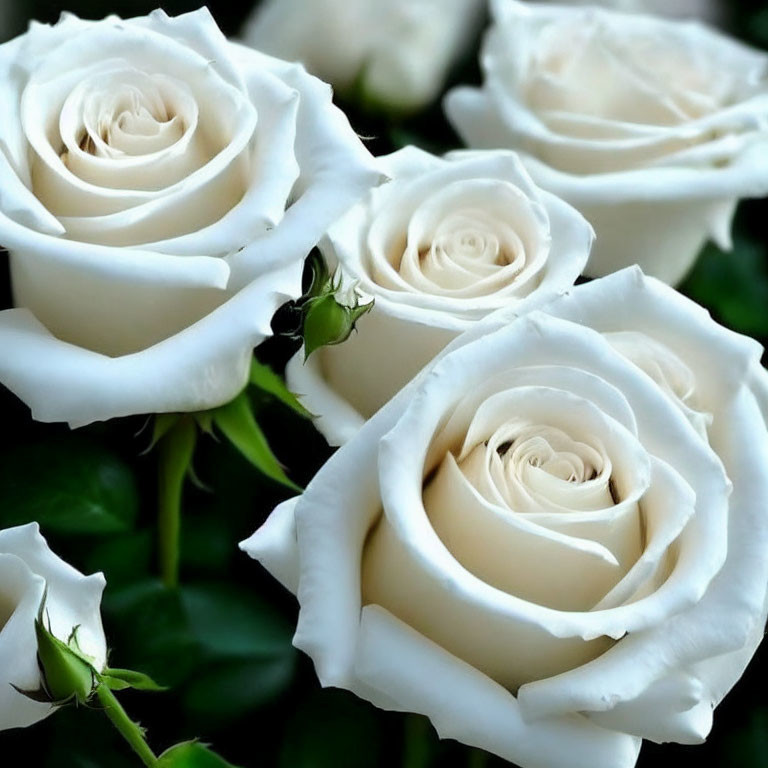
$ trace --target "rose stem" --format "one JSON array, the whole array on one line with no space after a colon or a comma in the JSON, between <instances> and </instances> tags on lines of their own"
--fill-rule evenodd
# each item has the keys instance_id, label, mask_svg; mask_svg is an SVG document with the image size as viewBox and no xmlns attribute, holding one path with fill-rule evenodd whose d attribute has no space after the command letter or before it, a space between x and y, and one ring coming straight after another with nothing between
<instances>
[{"instance_id":1,"label":"rose stem","mask_svg":"<svg viewBox=\"0 0 768 768\"><path fill-rule=\"evenodd\" d=\"M97 697L104 708L104 712L119 732L128 743L141 760L144 765L149 767L156 766L158 760L145 740L144 733L140 726L131 720L108 686L104 683L100 683L96 689Z\"/></svg>"},{"instance_id":2,"label":"rose stem","mask_svg":"<svg viewBox=\"0 0 768 768\"><path fill-rule=\"evenodd\" d=\"M404 724L404 751L402 764L403 768L425 768L431 764L429 722L426 717L411 714L406 716Z\"/></svg>"},{"instance_id":3,"label":"rose stem","mask_svg":"<svg viewBox=\"0 0 768 768\"><path fill-rule=\"evenodd\" d=\"M184 483L192 460L196 439L196 427L193 418L183 416L158 443L158 550L160 575L165 586L172 589L178 586L179 580L181 517L181 507Z\"/></svg>"}]
</instances>

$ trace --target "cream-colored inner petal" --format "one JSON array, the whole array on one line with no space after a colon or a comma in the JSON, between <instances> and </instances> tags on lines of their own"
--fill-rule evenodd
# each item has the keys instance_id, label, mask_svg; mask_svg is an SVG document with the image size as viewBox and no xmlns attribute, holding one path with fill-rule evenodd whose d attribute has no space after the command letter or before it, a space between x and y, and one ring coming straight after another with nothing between
<instances>
[{"instance_id":1,"label":"cream-colored inner petal","mask_svg":"<svg viewBox=\"0 0 768 768\"><path fill-rule=\"evenodd\" d=\"M386 289L462 299L485 297L512 290L526 294L537 285L549 251L550 242L548 217L543 208L510 182L497 179L473 178L455 181L427 195L404 215L403 211L381 210L373 218L367 239L370 274L374 282ZM389 201L396 208L397 197Z\"/></svg>"},{"instance_id":2,"label":"cream-colored inner petal","mask_svg":"<svg viewBox=\"0 0 768 768\"><path fill-rule=\"evenodd\" d=\"M684 414L703 439L707 440L707 430L713 419L712 415L701 408L696 387L696 378L693 372L669 347L641 332L624 331L604 334L605 338L616 350L646 373L675 404Z\"/></svg>"}]
</instances>

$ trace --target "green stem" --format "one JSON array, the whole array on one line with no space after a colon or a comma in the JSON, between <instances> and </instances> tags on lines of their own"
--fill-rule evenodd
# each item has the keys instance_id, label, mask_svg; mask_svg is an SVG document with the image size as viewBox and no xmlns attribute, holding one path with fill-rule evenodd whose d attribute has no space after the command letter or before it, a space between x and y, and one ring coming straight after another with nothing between
<instances>
[{"instance_id":1,"label":"green stem","mask_svg":"<svg viewBox=\"0 0 768 768\"><path fill-rule=\"evenodd\" d=\"M151 768L157 764L158 760L146 741L142 730L136 722L132 721L107 685L101 682L96 689L97 696L107 716L140 759L144 765Z\"/></svg>"},{"instance_id":2,"label":"green stem","mask_svg":"<svg viewBox=\"0 0 768 768\"><path fill-rule=\"evenodd\" d=\"M427 718L419 715L407 715L404 724L404 735L403 768L427 768L431 763L430 727Z\"/></svg>"},{"instance_id":3,"label":"green stem","mask_svg":"<svg viewBox=\"0 0 768 768\"><path fill-rule=\"evenodd\" d=\"M183 416L158 443L158 550L160 576L164 584L169 588L175 588L179 582L180 542L181 528L181 507L184 484L193 456L196 439L196 427L193 419Z\"/></svg>"}]
</instances>

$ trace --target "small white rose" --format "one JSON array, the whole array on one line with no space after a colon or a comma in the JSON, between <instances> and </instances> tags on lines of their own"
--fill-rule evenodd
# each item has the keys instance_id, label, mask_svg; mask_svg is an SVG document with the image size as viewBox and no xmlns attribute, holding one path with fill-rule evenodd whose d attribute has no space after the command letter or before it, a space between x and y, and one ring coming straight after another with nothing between
<instances>
[{"instance_id":1,"label":"small white rose","mask_svg":"<svg viewBox=\"0 0 768 768\"><path fill-rule=\"evenodd\" d=\"M481 59L486 81L481 89L459 88L447 94L445 105L447 115L469 146L480 148L510 147L525 153L524 161L535 182L574 205L593 225L598 236L586 272L597 277L637 262L647 273L675 285L685 276L708 237L729 249L731 219L739 198L763 196L768 190L768 57L696 22L681 22L599 9L493 0L494 23L485 40Z\"/></svg>"},{"instance_id":2,"label":"small white rose","mask_svg":"<svg viewBox=\"0 0 768 768\"><path fill-rule=\"evenodd\" d=\"M329 261L338 264L346 282L354 282L363 304L374 299L372 311L357 321L357 331L343 344L318 350L305 363L301 353L288 363L287 378L291 389L301 395L308 409L319 417L315 423L332 444L341 444L454 338L503 306L513 310L541 302L571 287L586 263L593 236L591 228L573 208L535 186L513 152L457 153L444 160L411 146L379 159L380 168L391 180L378 187L334 224L320 246Z\"/></svg>"},{"instance_id":3,"label":"small white rose","mask_svg":"<svg viewBox=\"0 0 768 768\"><path fill-rule=\"evenodd\" d=\"M79 651L91 659L95 669L100 670L105 666L107 649L100 616L100 604L105 582L102 573L85 577L62 560L50 550L36 523L0 531L0 730L28 726L48 716L54 710L50 705L34 701L15 689L34 691L42 687L37 657L35 621L45 596L44 627L65 643L76 626Z\"/></svg>"},{"instance_id":4,"label":"small white rose","mask_svg":"<svg viewBox=\"0 0 768 768\"><path fill-rule=\"evenodd\" d=\"M331 89L296 66L227 42L206 10L171 18L160 11L143 18L89 22L65 15L56 26L33 24L27 33L0 47L0 244L10 251L15 309L0 313L0 380L30 405L36 419L80 424L127 414L206 409L231 399L245 383L252 348L270 334L270 319L278 305L299 293L302 261L331 222L379 179L373 161L331 100Z\"/></svg>"},{"instance_id":5,"label":"small white rose","mask_svg":"<svg viewBox=\"0 0 768 768\"><path fill-rule=\"evenodd\" d=\"M333 84L338 90L348 92L359 86L363 96L391 110L412 110L427 104L439 94L449 69L479 30L483 8L482 0L333 0L272 0L259 7L244 31L244 39L249 45L268 53L303 62L311 72Z\"/></svg>"},{"instance_id":6,"label":"small white rose","mask_svg":"<svg viewBox=\"0 0 768 768\"><path fill-rule=\"evenodd\" d=\"M478 746L526 768L631 768L643 739L694 744L706 739L715 708L743 672L764 634L768 580L768 376L760 364L761 345L718 326L700 307L634 268L576 288L540 310L516 318L504 309L455 341L435 362L385 406L321 469L302 496L282 504L243 547L297 596L301 607L294 644L311 656L322 685L346 688L382 707L428 715L441 736ZM711 414L705 437L690 414Z\"/></svg>"}]
</instances>

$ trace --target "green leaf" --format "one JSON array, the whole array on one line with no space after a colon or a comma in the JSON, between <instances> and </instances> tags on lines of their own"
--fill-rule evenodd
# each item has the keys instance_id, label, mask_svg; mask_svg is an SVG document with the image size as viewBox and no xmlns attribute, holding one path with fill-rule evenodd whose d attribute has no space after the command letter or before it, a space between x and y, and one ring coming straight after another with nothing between
<instances>
[{"instance_id":1,"label":"green leaf","mask_svg":"<svg viewBox=\"0 0 768 768\"><path fill-rule=\"evenodd\" d=\"M162 691L167 690L167 687L158 685L152 678L145 674L140 672L126 669L114 668L106 668L99 676L102 681L112 690L123 690L127 688L148 691Z\"/></svg>"},{"instance_id":2,"label":"green leaf","mask_svg":"<svg viewBox=\"0 0 768 768\"><path fill-rule=\"evenodd\" d=\"M309 303L304 322L304 347L305 357L309 357L314 351L323 346L340 344L348 339L355 327L357 320L372 309L373 301L364 305L346 306L338 302L334 294L329 294L313 300Z\"/></svg>"},{"instance_id":3,"label":"green leaf","mask_svg":"<svg viewBox=\"0 0 768 768\"><path fill-rule=\"evenodd\" d=\"M147 580L115 591L107 590L104 602L104 611L111 627L110 640L115 656L124 666L144 671L161 684L175 686L188 679L201 662L202 651L190 628L186 609L183 604L179 590L168 589L158 580Z\"/></svg>"},{"instance_id":4,"label":"green leaf","mask_svg":"<svg viewBox=\"0 0 768 768\"><path fill-rule=\"evenodd\" d=\"M251 592L228 583L210 583L185 585L181 590L181 603L188 618L190 630L207 652L223 657L250 658L295 657L295 650L292 645L293 626L268 603Z\"/></svg>"},{"instance_id":5,"label":"green leaf","mask_svg":"<svg viewBox=\"0 0 768 768\"><path fill-rule=\"evenodd\" d=\"M183 693L184 707L193 720L204 726L231 721L273 700L290 686L296 669L297 654L292 645L293 625L267 603L248 591L221 584L186 586L182 591L182 599L189 619L191 631L205 651L206 661L192 676Z\"/></svg>"},{"instance_id":6,"label":"green leaf","mask_svg":"<svg viewBox=\"0 0 768 768\"><path fill-rule=\"evenodd\" d=\"M157 768L237 768L210 750L205 744L195 741L178 744L172 747L161 755L156 764Z\"/></svg>"},{"instance_id":7,"label":"green leaf","mask_svg":"<svg viewBox=\"0 0 768 768\"><path fill-rule=\"evenodd\" d=\"M328 689L312 694L305 700L286 726L278 768L369 768L378 763L377 756L381 753L382 735L376 712L372 706L345 692Z\"/></svg>"},{"instance_id":8,"label":"green leaf","mask_svg":"<svg viewBox=\"0 0 768 768\"><path fill-rule=\"evenodd\" d=\"M47 533L66 535L103 534L124 532L132 529L137 516L139 501L135 480L130 468L116 456L102 446L75 435L64 438L17 446L0 456L0 527L8 527L36 520Z\"/></svg>"},{"instance_id":9,"label":"green leaf","mask_svg":"<svg viewBox=\"0 0 768 768\"><path fill-rule=\"evenodd\" d=\"M79 563L85 573L102 571L111 590L115 588L149 578L153 572L154 566L152 555L154 547L154 530L145 528L91 542Z\"/></svg>"},{"instance_id":10,"label":"green leaf","mask_svg":"<svg viewBox=\"0 0 768 768\"><path fill-rule=\"evenodd\" d=\"M106 595L105 614L113 630L110 634L116 657L125 665L145 671L161 683L182 686L181 694L186 711L204 726L206 720L232 719L260 706L283 692L291 684L297 661L297 652L292 645L293 625L270 605L252 592L227 583L186 584L176 590L168 590L158 582L147 582Z\"/></svg>"},{"instance_id":11,"label":"green leaf","mask_svg":"<svg viewBox=\"0 0 768 768\"><path fill-rule=\"evenodd\" d=\"M296 413L304 417L311 418L312 414L304 407L293 393L287 387L282 378L267 365L253 358L250 374L250 383L273 396Z\"/></svg>"},{"instance_id":12,"label":"green leaf","mask_svg":"<svg viewBox=\"0 0 768 768\"><path fill-rule=\"evenodd\" d=\"M228 724L271 702L288 689L294 677L296 666L294 657L285 654L272 659L239 660L207 665L197 673L184 689L183 698L185 710L192 721L207 729Z\"/></svg>"},{"instance_id":13,"label":"green leaf","mask_svg":"<svg viewBox=\"0 0 768 768\"><path fill-rule=\"evenodd\" d=\"M766 258L767 250L764 242L756 242L743 233L737 233L734 239L734 251L726 254L713 245L707 246L700 256L692 272L680 288L681 292L708 308L718 320L733 330L755 336L768 336L768 262Z\"/></svg>"},{"instance_id":14,"label":"green leaf","mask_svg":"<svg viewBox=\"0 0 768 768\"><path fill-rule=\"evenodd\" d=\"M213 420L217 427L250 463L270 478L297 492L301 492L301 488L287 477L282 467L272 452L265 436L256 421L246 393L242 392L233 401L215 410Z\"/></svg>"}]
</instances>

